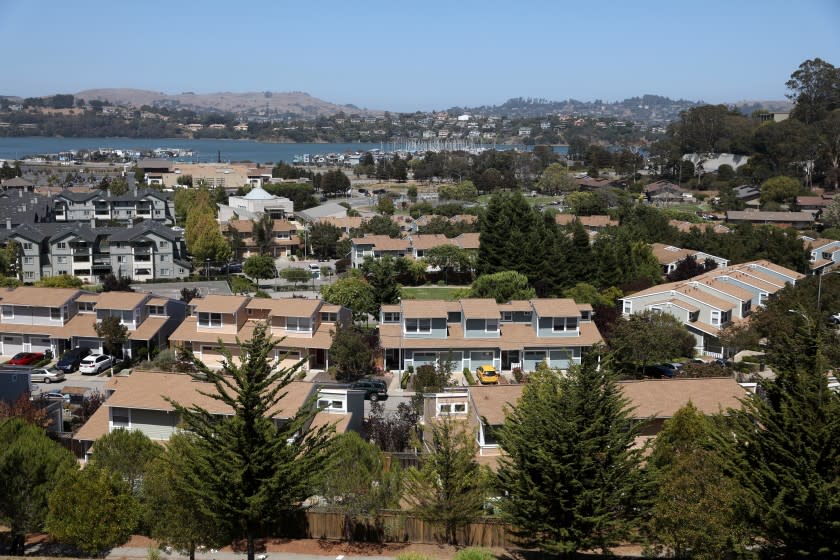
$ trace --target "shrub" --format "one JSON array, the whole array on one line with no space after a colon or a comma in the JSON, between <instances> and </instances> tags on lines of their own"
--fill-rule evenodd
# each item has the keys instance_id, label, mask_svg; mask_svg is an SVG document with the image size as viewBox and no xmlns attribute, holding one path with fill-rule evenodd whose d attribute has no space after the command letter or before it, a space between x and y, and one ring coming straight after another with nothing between
<instances>
[{"instance_id":1,"label":"shrub","mask_svg":"<svg viewBox=\"0 0 840 560\"><path fill-rule=\"evenodd\" d=\"M521 367L517 367L512 370L513 376L517 383L523 383L525 377Z\"/></svg>"},{"instance_id":2,"label":"shrub","mask_svg":"<svg viewBox=\"0 0 840 560\"><path fill-rule=\"evenodd\" d=\"M475 385L476 383L474 378L469 368L465 367L463 369L463 375L468 385Z\"/></svg>"},{"instance_id":3,"label":"shrub","mask_svg":"<svg viewBox=\"0 0 840 560\"><path fill-rule=\"evenodd\" d=\"M402 375L401 380L401 387L402 389L406 389L408 385L408 383L411 377L411 373L407 370L405 370Z\"/></svg>"},{"instance_id":4,"label":"shrub","mask_svg":"<svg viewBox=\"0 0 840 560\"><path fill-rule=\"evenodd\" d=\"M397 555L397 560L434 560L430 556L424 555L419 553L408 552Z\"/></svg>"},{"instance_id":5,"label":"shrub","mask_svg":"<svg viewBox=\"0 0 840 560\"><path fill-rule=\"evenodd\" d=\"M253 297L258 298L270 299L270 295L266 292L262 290L257 290L259 291L256 291Z\"/></svg>"},{"instance_id":6,"label":"shrub","mask_svg":"<svg viewBox=\"0 0 840 560\"><path fill-rule=\"evenodd\" d=\"M489 551L485 549L474 547L459 550L455 555L453 560L495 560L495 556Z\"/></svg>"},{"instance_id":7,"label":"shrub","mask_svg":"<svg viewBox=\"0 0 840 560\"><path fill-rule=\"evenodd\" d=\"M178 360L176 352L173 349L170 348L160 351L153 361L154 366L163 371L172 371Z\"/></svg>"}]
</instances>

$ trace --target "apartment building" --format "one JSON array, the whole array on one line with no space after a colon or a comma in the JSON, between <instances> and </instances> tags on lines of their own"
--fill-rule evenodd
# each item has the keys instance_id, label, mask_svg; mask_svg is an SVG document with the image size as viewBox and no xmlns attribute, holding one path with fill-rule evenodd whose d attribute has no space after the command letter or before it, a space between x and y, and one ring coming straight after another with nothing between
<instances>
[{"instance_id":1,"label":"apartment building","mask_svg":"<svg viewBox=\"0 0 840 560\"><path fill-rule=\"evenodd\" d=\"M224 357L223 350L230 353L233 360L239 360L239 347L237 340L249 340L258 322L268 322L272 335L279 341L272 358L282 360L283 366L291 366L303 360L305 369L326 369L329 365L328 351L332 343L332 331L350 321L350 310L316 299L294 298L271 299L240 296L209 295L191 302L191 313L170 337L171 342L190 350L210 368L220 368Z\"/></svg>"},{"instance_id":2,"label":"apartment building","mask_svg":"<svg viewBox=\"0 0 840 560\"><path fill-rule=\"evenodd\" d=\"M48 350L57 356L72 348L85 347L99 352L103 351L103 341L96 332L95 324L108 316L119 316L121 324L127 327L129 335L123 349L127 356L135 356L138 348L166 348L169 336L185 316L185 303L176 300L155 297L147 293L123 292L109 292L98 294L72 289L29 287L20 287L0 292L0 355L11 356L19 352L44 352Z\"/></svg>"},{"instance_id":3,"label":"apartment building","mask_svg":"<svg viewBox=\"0 0 840 560\"><path fill-rule=\"evenodd\" d=\"M23 225L11 230L0 230L0 243L17 242L21 247L21 274L24 282L35 282L45 277L64 275L75 275L90 283L95 283L108 274L122 275L138 281L181 278L189 275L192 267L186 260L186 251L182 234L155 222L146 221L132 227L95 227L84 223L64 224L56 223Z\"/></svg>"},{"instance_id":4,"label":"apartment building","mask_svg":"<svg viewBox=\"0 0 840 560\"><path fill-rule=\"evenodd\" d=\"M721 358L727 353L718 337L720 330L735 321L746 319L753 310L764 305L767 299L789 284L793 285L805 276L794 271L766 261L755 261L716 269L687 280L658 285L621 298L623 316L649 311L656 311L671 314L683 323L696 340L695 350L698 354Z\"/></svg>"},{"instance_id":5,"label":"apartment building","mask_svg":"<svg viewBox=\"0 0 840 560\"><path fill-rule=\"evenodd\" d=\"M302 246L302 242L297 232L296 226L287 220L273 220L272 225L272 247L269 255L274 257L285 256L291 256L297 253ZM251 220L232 220L221 225L223 233L227 236L237 238L240 242L236 250L235 258L240 260L260 253L256 245L253 231L255 223Z\"/></svg>"},{"instance_id":6,"label":"apartment building","mask_svg":"<svg viewBox=\"0 0 840 560\"><path fill-rule=\"evenodd\" d=\"M417 367L451 360L456 371L466 368L474 370L481 365L490 364L502 372L520 368L524 371L534 371L541 362L551 367L565 369L574 364L579 364L584 353L603 340L592 319L592 307L587 304L576 304L572 299L525 299L498 305L493 299L463 299L459 301L427 301L405 300L395 305L382 305L380 320L380 343L384 351L385 367L390 370L402 370L409 366Z\"/></svg>"},{"instance_id":7,"label":"apartment building","mask_svg":"<svg viewBox=\"0 0 840 560\"><path fill-rule=\"evenodd\" d=\"M171 194L147 189L121 195L113 195L105 191L76 192L67 190L56 195L53 200L53 215L56 222L90 221L94 219L102 223L114 222L131 223L139 219L171 224L175 223L174 199Z\"/></svg>"},{"instance_id":8,"label":"apartment building","mask_svg":"<svg viewBox=\"0 0 840 560\"><path fill-rule=\"evenodd\" d=\"M809 253L809 267L812 274L821 274L833 269L840 263L840 241L821 238L813 238L803 235L802 240L806 249Z\"/></svg>"},{"instance_id":9,"label":"apartment building","mask_svg":"<svg viewBox=\"0 0 840 560\"><path fill-rule=\"evenodd\" d=\"M663 274L667 275L676 270L679 263L688 257L694 257L699 265L703 265L707 259L713 260L718 267L726 267L729 260L700 251L680 248L660 243L653 243L651 246L652 253L662 267Z\"/></svg>"}]
</instances>

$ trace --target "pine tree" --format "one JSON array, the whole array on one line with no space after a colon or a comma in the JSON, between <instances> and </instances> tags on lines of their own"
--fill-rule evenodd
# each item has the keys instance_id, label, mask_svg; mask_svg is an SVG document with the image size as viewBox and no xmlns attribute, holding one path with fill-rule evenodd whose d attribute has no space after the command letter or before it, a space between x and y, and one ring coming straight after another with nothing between
<instances>
[{"instance_id":1,"label":"pine tree","mask_svg":"<svg viewBox=\"0 0 840 560\"><path fill-rule=\"evenodd\" d=\"M499 471L500 486L508 495L502 507L503 516L513 525L525 545L536 546L546 552L570 558L579 549L608 549L627 536L632 508L640 489L639 452L632 449L637 431L611 373L599 367L597 353L592 353L585 357L582 365L572 368L566 377L552 370L535 373L525 387L520 401L508 416L498 436L504 453Z\"/></svg>"},{"instance_id":2,"label":"pine tree","mask_svg":"<svg viewBox=\"0 0 840 560\"><path fill-rule=\"evenodd\" d=\"M173 402L185 427L196 435L196 469L204 483L200 499L202 514L212 515L217 526L231 539L246 538L248 560L254 560L255 539L270 530L275 530L285 514L297 508L310 495L316 477L325 464L331 427L323 427L310 432L305 431L316 411L310 406L302 407L290 420L277 424L271 417L283 408L284 389L292 380L299 367L283 368L272 357L276 341L272 340L267 324L261 322L255 328L249 341L240 342L240 366L234 363L230 354L226 350L221 371L211 370L198 360L193 360L200 373L194 375L209 382L214 389L204 394L230 407L232 415L218 418L198 405L188 406Z\"/></svg>"},{"instance_id":3,"label":"pine tree","mask_svg":"<svg viewBox=\"0 0 840 560\"><path fill-rule=\"evenodd\" d=\"M771 551L785 557L797 556L823 558L840 552L840 394L828 388L822 347L824 334L821 322L806 316L807 328L795 332L796 337L807 341L808 350L796 369L779 370L774 381L761 381L762 397L747 398L742 409L733 412L730 426L722 430L718 441L722 455L728 459L726 466L747 493L745 515L755 533Z\"/></svg>"}]
</instances>

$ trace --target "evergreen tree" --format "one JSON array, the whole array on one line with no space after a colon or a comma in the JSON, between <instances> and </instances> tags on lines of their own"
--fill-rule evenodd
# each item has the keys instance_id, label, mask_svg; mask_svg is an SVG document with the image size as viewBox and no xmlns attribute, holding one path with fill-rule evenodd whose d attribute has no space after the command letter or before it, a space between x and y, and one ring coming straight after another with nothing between
<instances>
[{"instance_id":1,"label":"evergreen tree","mask_svg":"<svg viewBox=\"0 0 840 560\"><path fill-rule=\"evenodd\" d=\"M150 437L137 430L117 429L97 439L90 461L91 465L98 468L103 468L121 476L124 480L135 493L140 493L148 465L153 460L164 450L161 446L151 441Z\"/></svg>"},{"instance_id":2,"label":"evergreen tree","mask_svg":"<svg viewBox=\"0 0 840 560\"><path fill-rule=\"evenodd\" d=\"M0 523L9 527L11 535L11 555L24 556L25 535L29 532L42 531L47 514L48 497L66 473L76 468L76 463L72 455L47 436L42 428L28 423L18 418L0 420Z\"/></svg>"},{"instance_id":3,"label":"evergreen tree","mask_svg":"<svg viewBox=\"0 0 840 560\"><path fill-rule=\"evenodd\" d=\"M307 432L306 428L316 412L312 406L303 407L287 421L277 424L271 417L283 408L284 390L300 367L284 368L273 357L275 344L267 324L259 322L249 340L240 343L240 366L235 363L227 350L220 371L212 370L193 357L193 362L199 371L195 377L209 382L214 387L205 395L231 408L232 415L218 418L196 404L189 407L173 402L186 429L195 434L196 458L194 465L204 483L199 490L202 515L211 515L217 527L230 539L246 538L248 560L254 560L255 539L273 530L286 514L296 509L311 493L315 479L325 464L331 426Z\"/></svg>"},{"instance_id":4,"label":"evergreen tree","mask_svg":"<svg viewBox=\"0 0 840 560\"><path fill-rule=\"evenodd\" d=\"M719 443L722 455L727 459L727 467L746 493L745 517L768 551L782 557L801 557L824 558L840 552L840 401L840 394L828 388L823 350L823 327L821 321L809 321L807 327L798 330L795 335L804 340L807 351L795 368L778 370L776 380L762 380L760 386L762 397L746 398L742 409L733 412L730 425L720 432Z\"/></svg>"},{"instance_id":5,"label":"evergreen tree","mask_svg":"<svg viewBox=\"0 0 840 560\"><path fill-rule=\"evenodd\" d=\"M598 355L593 352L585 357L582 365L573 367L565 377L554 371L537 372L530 378L519 401L507 418L499 434L499 441L505 453L500 463L499 482L507 497L502 508L503 515L513 526L525 545L538 546L542 551L570 558L580 549L608 549L627 537L634 506L640 490L639 453L632 449L637 430L611 373L598 365Z\"/></svg>"},{"instance_id":6,"label":"evergreen tree","mask_svg":"<svg viewBox=\"0 0 840 560\"><path fill-rule=\"evenodd\" d=\"M405 480L405 497L411 505L413 510L421 519L443 526L447 544L457 544L457 529L466 525L480 515L484 504L487 478L476 461L477 445L475 438L464 423L445 416L431 424L432 438L430 452L425 456L421 467L407 470Z\"/></svg>"},{"instance_id":7,"label":"evergreen tree","mask_svg":"<svg viewBox=\"0 0 840 560\"><path fill-rule=\"evenodd\" d=\"M370 257L366 257L361 267L365 279L373 287L375 300L374 316L378 316L381 305L394 304L399 301L401 294L399 286L397 283L397 264L394 258L386 256L379 259L374 259Z\"/></svg>"}]
</instances>

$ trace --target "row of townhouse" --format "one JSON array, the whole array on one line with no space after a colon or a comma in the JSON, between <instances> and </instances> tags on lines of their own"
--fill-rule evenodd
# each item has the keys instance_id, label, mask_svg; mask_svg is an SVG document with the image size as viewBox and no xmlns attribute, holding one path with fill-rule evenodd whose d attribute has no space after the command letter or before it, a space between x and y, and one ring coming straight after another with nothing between
<instances>
[{"instance_id":1,"label":"row of townhouse","mask_svg":"<svg viewBox=\"0 0 840 560\"><path fill-rule=\"evenodd\" d=\"M171 401L189 407L198 406L217 416L231 415L231 409L212 396L217 390L211 383L198 381L185 374L138 371L127 377L112 377L105 385L106 400L74 436L80 455L86 460L99 438L115 430L124 429L140 431L155 442L166 443L177 431L182 419ZM502 454L497 435L511 409L518 404L525 385L461 387L424 395L421 423L423 438L430 442L431 425L446 418L457 421L475 437L477 444L476 461L495 469ZM688 402L707 415L738 408L748 393L731 378L720 378L631 381L617 384L632 411L633 419L645 425L635 443L640 447L661 430L663 424ZM294 381L284 388L285 395L272 417L277 426L288 422L300 411L312 405L317 408L312 420L303 430L333 425L337 434L361 430L364 411L364 392L343 386Z\"/></svg>"},{"instance_id":2,"label":"row of townhouse","mask_svg":"<svg viewBox=\"0 0 840 560\"><path fill-rule=\"evenodd\" d=\"M182 234L156 222L144 221L132 227L100 227L79 222L72 224L55 223L22 225L11 230L5 229L0 230L0 243L16 242L21 246L20 269L23 281L29 283L53 276L66 275L76 276L89 283L95 283L108 274L127 277L139 281L182 278L189 275L192 267L186 259L186 250Z\"/></svg>"},{"instance_id":3,"label":"row of townhouse","mask_svg":"<svg viewBox=\"0 0 840 560\"><path fill-rule=\"evenodd\" d=\"M53 198L53 215L56 222L89 221L93 219L103 222L114 222L131 223L138 219L147 220L169 224L175 224L174 200L171 194L147 189L120 195L113 195L108 192L97 190L86 192L62 191Z\"/></svg>"},{"instance_id":4,"label":"row of townhouse","mask_svg":"<svg viewBox=\"0 0 840 560\"><path fill-rule=\"evenodd\" d=\"M237 240L231 243L235 251L235 258L241 260L253 255L263 253L258 249L254 236L254 220L232 220L221 225L222 231L228 238ZM272 224L272 248L269 254L274 257L295 255L303 245L302 241L297 232L297 227L291 222L284 220L274 220Z\"/></svg>"},{"instance_id":5,"label":"row of townhouse","mask_svg":"<svg viewBox=\"0 0 840 560\"><path fill-rule=\"evenodd\" d=\"M465 368L472 370L481 365L492 364L501 372L520 368L524 371L534 371L541 362L551 367L564 369L581 362L582 357L592 346L602 342L602 337L592 319L592 307L587 304L576 304L572 299L541 299L523 300L500 304L491 299L463 299L459 301L426 301L406 300L394 305L382 305L380 320L380 344L383 350L385 370L401 370L410 366L417 367L444 361L451 361L455 372Z\"/></svg>"},{"instance_id":6,"label":"row of townhouse","mask_svg":"<svg viewBox=\"0 0 840 560\"><path fill-rule=\"evenodd\" d=\"M0 355L11 356L19 352L43 352L50 350L55 357L72 348L85 347L101 353L104 341L95 331L96 322L115 315L128 330L128 340L123 347L127 356L136 356L137 348L166 348L169 336L186 316L186 306L183 302L146 293L128 292L107 292L98 294L72 289L28 287L0 291Z\"/></svg>"},{"instance_id":7,"label":"row of townhouse","mask_svg":"<svg viewBox=\"0 0 840 560\"><path fill-rule=\"evenodd\" d=\"M385 256L396 258L402 257L423 258L425 252L434 247L445 245L454 245L466 250L477 251L479 247L479 233L465 233L453 238L448 238L441 234L414 234L404 238L392 238L385 235L377 235L367 234L360 238L351 239L351 263L353 268L359 268L364 262L366 258L370 257L377 260Z\"/></svg>"},{"instance_id":8,"label":"row of townhouse","mask_svg":"<svg viewBox=\"0 0 840 560\"><path fill-rule=\"evenodd\" d=\"M646 442L660 432L666 420L670 419L681 408L690 401L702 414L711 415L741 407L741 401L748 393L731 377L720 378L626 381L618 382L619 389L628 402L633 420L643 424L643 428L636 440L636 445L641 448ZM425 394L422 419L424 440L430 441L431 425L445 418L461 420L477 439L477 462L495 468L502 453L497 436L510 410L517 405L526 385L512 384L493 386L474 386L454 388L442 392Z\"/></svg>"},{"instance_id":9,"label":"row of townhouse","mask_svg":"<svg viewBox=\"0 0 840 560\"><path fill-rule=\"evenodd\" d=\"M732 323L746 319L752 311L765 303L767 299L789 284L793 285L804 277L802 274L766 261L755 261L716 269L687 280L658 285L622 298L622 312L624 316L647 311L657 311L673 315L683 323L696 340L695 350L700 355L723 357L724 351L718 336L721 329Z\"/></svg>"},{"instance_id":10,"label":"row of townhouse","mask_svg":"<svg viewBox=\"0 0 840 560\"><path fill-rule=\"evenodd\" d=\"M327 369L329 365L328 351L332 343L332 332L342 325L350 321L350 313L348 309L316 299L295 298L273 299L238 296L211 295L191 301L191 313L178 327L169 339L171 343L190 350L210 368L219 368L224 358L224 351L230 353L233 359L239 359L239 341L249 340L258 322L268 322L271 335L279 340L273 358L281 359L285 365L291 365L303 360L305 369Z\"/></svg>"},{"instance_id":11,"label":"row of townhouse","mask_svg":"<svg viewBox=\"0 0 840 560\"><path fill-rule=\"evenodd\" d=\"M812 274L822 274L831 270L840 263L840 241L822 238L813 238L806 236L801 237L807 251L809 252L809 268Z\"/></svg>"}]
</instances>

